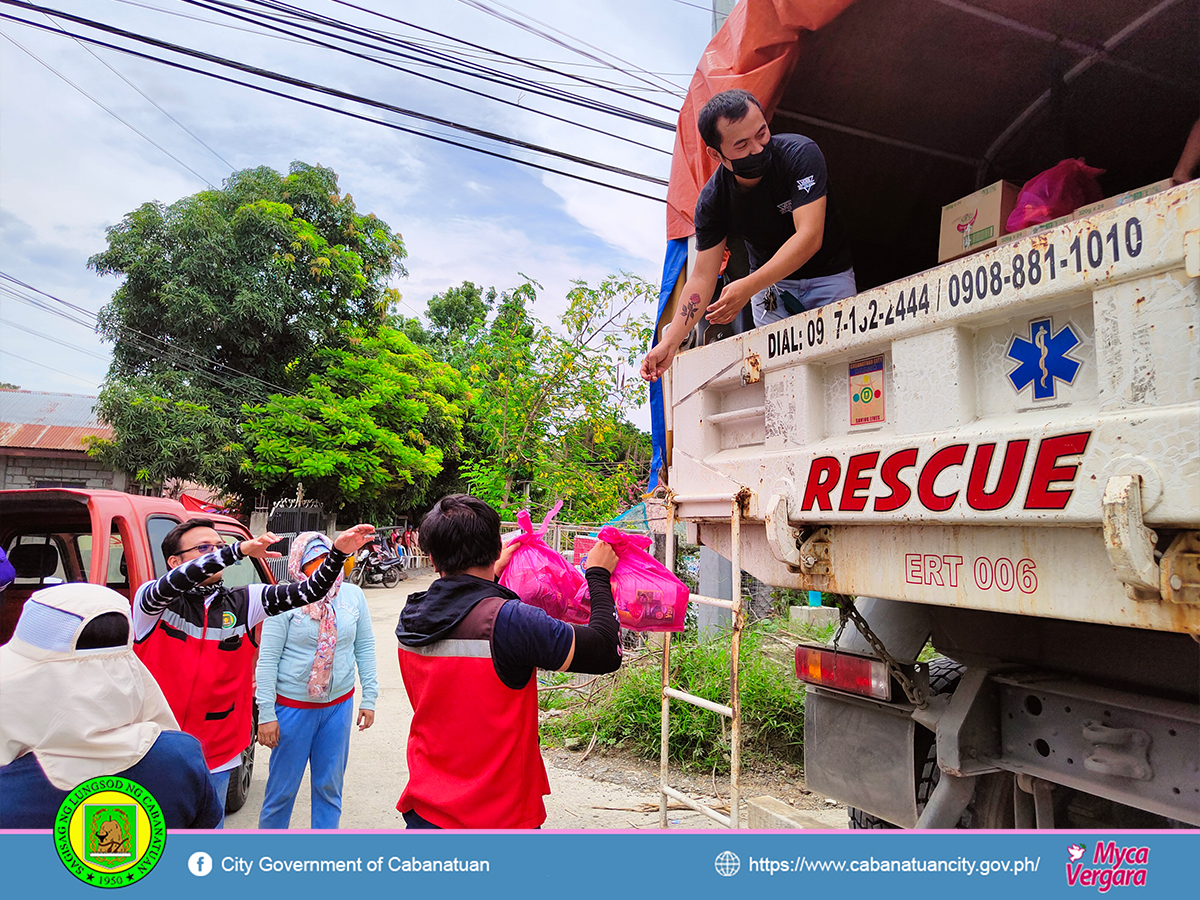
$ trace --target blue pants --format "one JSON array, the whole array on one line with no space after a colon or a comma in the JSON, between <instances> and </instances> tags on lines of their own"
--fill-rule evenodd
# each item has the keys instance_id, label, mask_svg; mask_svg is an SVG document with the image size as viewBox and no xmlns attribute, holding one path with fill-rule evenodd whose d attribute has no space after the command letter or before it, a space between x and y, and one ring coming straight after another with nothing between
<instances>
[{"instance_id":1,"label":"blue pants","mask_svg":"<svg viewBox=\"0 0 1200 900\"><path fill-rule=\"evenodd\" d=\"M352 697L338 704L318 709L299 709L276 705L275 709L280 731L279 744L271 752L267 785L259 822L259 829L287 829L306 765L310 768L311 798L311 828L316 829L335 829L339 827L344 774L347 763L354 704Z\"/></svg>"},{"instance_id":2,"label":"blue pants","mask_svg":"<svg viewBox=\"0 0 1200 900\"><path fill-rule=\"evenodd\" d=\"M214 788L221 807L221 819L214 827L217 829L223 829L225 822L225 809L227 794L231 776L234 772L240 770L236 769L227 769L218 773L210 773Z\"/></svg>"},{"instance_id":3,"label":"blue pants","mask_svg":"<svg viewBox=\"0 0 1200 900\"><path fill-rule=\"evenodd\" d=\"M754 295L751 301L755 327L776 322L802 311L808 311L857 294L854 272L852 268L834 275L808 279L783 279L771 287ZM788 292L803 309L787 309L787 302L781 295L782 290Z\"/></svg>"}]
</instances>

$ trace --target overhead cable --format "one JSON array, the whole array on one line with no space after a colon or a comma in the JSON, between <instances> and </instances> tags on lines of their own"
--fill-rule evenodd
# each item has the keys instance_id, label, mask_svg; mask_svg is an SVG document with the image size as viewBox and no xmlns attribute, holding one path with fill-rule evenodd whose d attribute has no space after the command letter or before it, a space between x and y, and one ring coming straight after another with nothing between
<instances>
[{"instance_id":1,"label":"overhead cable","mask_svg":"<svg viewBox=\"0 0 1200 900\"><path fill-rule=\"evenodd\" d=\"M0 12L0 18L47 32L77 39L131 56L210 78L348 117L479 153L549 173L657 202L666 202L662 198L514 156L510 156L429 132L422 131L382 119L358 113L205 70L84 35L6 14ZM0 4L19 5L16 0L0 0ZM276 76L276 80L285 80L287 76ZM502 139L502 143L515 143L507 139Z\"/></svg>"},{"instance_id":2,"label":"overhead cable","mask_svg":"<svg viewBox=\"0 0 1200 900\"><path fill-rule=\"evenodd\" d=\"M262 78L398 114L578 164L666 187L666 180L539 145L378 100L211 54L64 12L17 0L0 0L4 4L37 12L48 13L86 27ZM5 16L11 20L49 31L57 30L36 22ZM80 36L57 28L58 33L74 37ZM113 46L97 41L92 41L103 46Z\"/></svg>"}]
</instances>

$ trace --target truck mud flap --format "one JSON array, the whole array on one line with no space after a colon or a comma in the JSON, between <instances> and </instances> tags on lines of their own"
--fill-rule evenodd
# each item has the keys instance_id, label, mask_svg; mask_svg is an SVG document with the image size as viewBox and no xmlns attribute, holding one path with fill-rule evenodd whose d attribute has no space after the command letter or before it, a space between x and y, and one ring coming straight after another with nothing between
<instances>
[{"instance_id":1,"label":"truck mud flap","mask_svg":"<svg viewBox=\"0 0 1200 900\"><path fill-rule=\"evenodd\" d=\"M915 789L915 724L909 711L835 694L809 686L805 702L805 780L809 790L831 797L904 828L914 828L918 818Z\"/></svg>"}]
</instances>

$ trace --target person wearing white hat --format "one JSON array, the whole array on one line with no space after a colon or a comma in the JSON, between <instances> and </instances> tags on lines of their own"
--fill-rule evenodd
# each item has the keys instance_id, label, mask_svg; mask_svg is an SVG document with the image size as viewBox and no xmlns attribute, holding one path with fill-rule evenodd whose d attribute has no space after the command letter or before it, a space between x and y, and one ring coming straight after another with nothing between
<instances>
[{"instance_id":1,"label":"person wearing white hat","mask_svg":"<svg viewBox=\"0 0 1200 900\"><path fill-rule=\"evenodd\" d=\"M375 704L378 693L374 636L365 594L339 574L323 599L264 621L256 672L256 697L259 710L258 741L272 750L265 796L259 819L259 829L287 829L305 768L310 770L312 829L336 829L340 821L344 775L347 764L353 713L356 668L362 691L357 720L360 732L373 725ZM289 580L296 584L310 578L328 557L332 546L328 538L316 532L304 532L293 540L288 562Z\"/></svg>"},{"instance_id":2,"label":"person wearing white hat","mask_svg":"<svg viewBox=\"0 0 1200 900\"><path fill-rule=\"evenodd\" d=\"M199 740L181 730L156 680L133 652L130 603L118 593L101 585L72 583L39 590L25 602L12 639L0 649L0 828L52 828L57 811L70 791L89 779L111 776L127 777L150 792L162 808L168 828L214 828L223 817L222 804L212 782Z\"/></svg>"}]
</instances>

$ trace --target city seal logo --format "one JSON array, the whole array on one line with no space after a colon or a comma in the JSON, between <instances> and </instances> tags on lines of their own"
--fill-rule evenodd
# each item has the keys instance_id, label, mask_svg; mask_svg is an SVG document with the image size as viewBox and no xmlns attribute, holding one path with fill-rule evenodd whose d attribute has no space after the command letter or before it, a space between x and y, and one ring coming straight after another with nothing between
<instances>
[{"instance_id":1,"label":"city seal logo","mask_svg":"<svg viewBox=\"0 0 1200 900\"><path fill-rule=\"evenodd\" d=\"M127 779L113 776L87 780L70 792L57 813L53 835L57 853L68 870L83 882L105 888L123 887L139 880L150 872L162 856L166 839L166 827L163 812L154 797L140 785Z\"/></svg>"}]
</instances>

